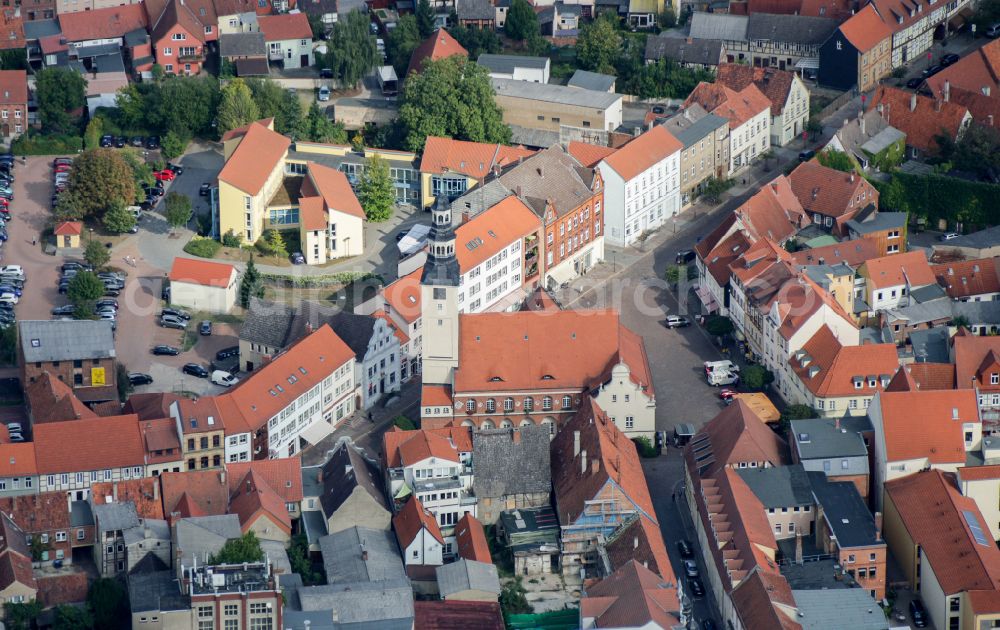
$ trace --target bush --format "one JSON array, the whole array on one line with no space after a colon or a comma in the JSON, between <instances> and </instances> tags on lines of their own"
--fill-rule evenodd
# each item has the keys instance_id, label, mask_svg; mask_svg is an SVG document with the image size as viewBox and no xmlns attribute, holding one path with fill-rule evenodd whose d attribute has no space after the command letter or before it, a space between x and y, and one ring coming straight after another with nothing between
<instances>
[{"instance_id":1,"label":"bush","mask_svg":"<svg viewBox=\"0 0 1000 630\"><path fill-rule=\"evenodd\" d=\"M82 137L78 136L53 134L49 135L43 135L29 131L15 139L11 145L11 152L17 155L42 155L75 154L82 150L83 144Z\"/></svg>"},{"instance_id":2,"label":"bush","mask_svg":"<svg viewBox=\"0 0 1000 630\"><path fill-rule=\"evenodd\" d=\"M284 258L288 256L288 254L283 237L279 231L272 229L267 229L254 245L262 255Z\"/></svg>"},{"instance_id":3,"label":"bush","mask_svg":"<svg viewBox=\"0 0 1000 630\"><path fill-rule=\"evenodd\" d=\"M182 135L172 130L164 136L162 143L162 153L166 158L171 159L178 157L184 153L190 140L190 137Z\"/></svg>"},{"instance_id":4,"label":"bush","mask_svg":"<svg viewBox=\"0 0 1000 630\"><path fill-rule=\"evenodd\" d=\"M398 415L393 421L394 426L395 426L402 430L416 430L417 428L415 424L407 417L403 415Z\"/></svg>"},{"instance_id":5,"label":"bush","mask_svg":"<svg viewBox=\"0 0 1000 630\"><path fill-rule=\"evenodd\" d=\"M658 456L659 454L649 438L644 436L635 438L632 440L640 457L647 458L653 458Z\"/></svg>"},{"instance_id":6,"label":"bush","mask_svg":"<svg viewBox=\"0 0 1000 630\"><path fill-rule=\"evenodd\" d=\"M705 326L708 333L714 336L722 336L727 335L733 332L734 328L733 322L728 317L713 315L707 321Z\"/></svg>"},{"instance_id":7,"label":"bush","mask_svg":"<svg viewBox=\"0 0 1000 630\"><path fill-rule=\"evenodd\" d=\"M265 281L279 286L296 287L304 288L338 286L345 285L355 282L373 278L383 282L382 276L368 272L342 272L334 274L311 276L291 276L279 274L260 274L261 279Z\"/></svg>"},{"instance_id":8,"label":"bush","mask_svg":"<svg viewBox=\"0 0 1000 630\"><path fill-rule=\"evenodd\" d=\"M227 540L218 553L210 555L209 564L239 564L253 562L258 562L264 559L264 554L258 539L253 531L249 531L241 537Z\"/></svg>"},{"instance_id":9,"label":"bush","mask_svg":"<svg viewBox=\"0 0 1000 630\"><path fill-rule=\"evenodd\" d=\"M226 247L242 247L243 238L242 234L237 234L230 228L222 237L222 245Z\"/></svg>"},{"instance_id":10,"label":"bush","mask_svg":"<svg viewBox=\"0 0 1000 630\"><path fill-rule=\"evenodd\" d=\"M767 385L774 381L774 377L772 373L761 365L750 365L743 370L742 377L743 384L749 389L757 391L762 389Z\"/></svg>"},{"instance_id":11,"label":"bush","mask_svg":"<svg viewBox=\"0 0 1000 630\"><path fill-rule=\"evenodd\" d=\"M203 258L213 258L218 252L222 245L219 242L209 238L195 236L182 248L186 253Z\"/></svg>"}]
</instances>

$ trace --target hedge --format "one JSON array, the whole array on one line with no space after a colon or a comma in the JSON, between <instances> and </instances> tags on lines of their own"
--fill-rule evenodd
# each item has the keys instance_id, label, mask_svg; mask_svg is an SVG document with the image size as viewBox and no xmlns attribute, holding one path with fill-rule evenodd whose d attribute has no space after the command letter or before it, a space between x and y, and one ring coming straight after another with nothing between
<instances>
[{"instance_id":1,"label":"hedge","mask_svg":"<svg viewBox=\"0 0 1000 630\"><path fill-rule=\"evenodd\" d=\"M74 154L82 150L83 140L81 136L57 135L42 135L26 133L15 139L11 145L11 152L17 155L47 155Z\"/></svg>"},{"instance_id":2,"label":"hedge","mask_svg":"<svg viewBox=\"0 0 1000 630\"><path fill-rule=\"evenodd\" d=\"M260 277L263 281L282 286L301 287L321 287L339 285L346 285L354 282L371 279L383 280L380 275L369 272L342 272L334 274L311 276L296 276L262 273Z\"/></svg>"},{"instance_id":3,"label":"hedge","mask_svg":"<svg viewBox=\"0 0 1000 630\"><path fill-rule=\"evenodd\" d=\"M974 182L936 174L918 175L895 172L889 182L873 181L880 194L880 205L883 209L910 213L915 216L925 218L932 223L942 219L951 223L962 222L966 227L991 225L996 223L996 201L1000 196L1000 186L981 182Z\"/></svg>"},{"instance_id":4,"label":"hedge","mask_svg":"<svg viewBox=\"0 0 1000 630\"><path fill-rule=\"evenodd\" d=\"M196 236L184 246L183 250L192 255L205 258L213 258L218 252L221 247L221 243L212 239Z\"/></svg>"}]
</instances>

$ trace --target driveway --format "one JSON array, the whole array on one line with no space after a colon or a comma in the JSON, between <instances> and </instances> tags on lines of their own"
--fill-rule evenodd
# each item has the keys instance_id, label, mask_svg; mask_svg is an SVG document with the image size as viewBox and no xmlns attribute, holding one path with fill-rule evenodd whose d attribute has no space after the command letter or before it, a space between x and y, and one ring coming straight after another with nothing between
<instances>
[{"instance_id":1,"label":"driveway","mask_svg":"<svg viewBox=\"0 0 1000 630\"><path fill-rule=\"evenodd\" d=\"M217 146L211 143L199 143L191 145L188 153L174 161L184 167L184 172L171 183L168 192L176 192L186 195L191 199L194 212L194 216L201 219L206 229L211 226L210 207L209 196L199 196L199 189L202 183L213 183L224 164L221 153ZM156 208L162 212L162 207ZM195 227L194 222L190 226Z\"/></svg>"}]
</instances>

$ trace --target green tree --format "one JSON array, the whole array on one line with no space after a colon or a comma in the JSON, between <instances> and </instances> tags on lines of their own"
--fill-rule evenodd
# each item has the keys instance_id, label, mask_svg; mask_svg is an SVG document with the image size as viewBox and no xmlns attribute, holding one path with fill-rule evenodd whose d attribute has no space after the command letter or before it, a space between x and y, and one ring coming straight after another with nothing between
<instances>
[{"instance_id":1,"label":"green tree","mask_svg":"<svg viewBox=\"0 0 1000 630\"><path fill-rule=\"evenodd\" d=\"M238 78L231 81L222 89L218 112L218 126L221 133L244 126L260 118L260 111L246 82Z\"/></svg>"},{"instance_id":2,"label":"green tree","mask_svg":"<svg viewBox=\"0 0 1000 630\"><path fill-rule=\"evenodd\" d=\"M406 431L417 430L417 427L413 421L404 415L397 415L393 420L393 425L401 430Z\"/></svg>"},{"instance_id":3,"label":"green tree","mask_svg":"<svg viewBox=\"0 0 1000 630\"><path fill-rule=\"evenodd\" d=\"M91 585L88 593L87 600L93 619L95 630L114 630L128 626L128 602L124 587L116 580L112 578L101 578L94 581Z\"/></svg>"},{"instance_id":4,"label":"green tree","mask_svg":"<svg viewBox=\"0 0 1000 630\"><path fill-rule=\"evenodd\" d=\"M8 602L4 604L4 622L9 630L29 630L33 625L33 623L41 613L43 608L41 603L36 600L31 602L21 603L14 603Z\"/></svg>"},{"instance_id":5,"label":"green tree","mask_svg":"<svg viewBox=\"0 0 1000 630\"><path fill-rule=\"evenodd\" d=\"M420 33L415 16L411 14L405 14L400 17L395 28L390 31L386 43L386 50L387 58L394 68L398 77L403 78L414 50L421 42Z\"/></svg>"},{"instance_id":6,"label":"green tree","mask_svg":"<svg viewBox=\"0 0 1000 630\"><path fill-rule=\"evenodd\" d=\"M83 255L85 260L88 264L92 265L94 269L99 270L109 263L110 259L110 254L108 249L98 240L90 239L85 246Z\"/></svg>"},{"instance_id":7,"label":"green tree","mask_svg":"<svg viewBox=\"0 0 1000 630\"><path fill-rule=\"evenodd\" d=\"M57 220L62 221L68 221L79 220L84 217L80 204L77 203L77 199L72 191L68 190L59 194L57 203L54 209L54 215Z\"/></svg>"},{"instance_id":8,"label":"green tree","mask_svg":"<svg viewBox=\"0 0 1000 630\"><path fill-rule=\"evenodd\" d=\"M843 172L853 172L857 169L850 156L843 152L833 149L828 149L818 153L816 157L817 161L822 165Z\"/></svg>"},{"instance_id":9,"label":"green tree","mask_svg":"<svg viewBox=\"0 0 1000 630\"><path fill-rule=\"evenodd\" d=\"M970 324L968 317L964 315L957 315L950 320L950 325L959 328L969 328Z\"/></svg>"},{"instance_id":10,"label":"green tree","mask_svg":"<svg viewBox=\"0 0 1000 630\"><path fill-rule=\"evenodd\" d=\"M86 106L86 79L78 72L67 67L48 67L36 72L36 86L35 95L38 102L39 116L42 128L51 133L72 133L76 128L77 116L73 113Z\"/></svg>"},{"instance_id":11,"label":"green tree","mask_svg":"<svg viewBox=\"0 0 1000 630\"><path fill-rule=\"evenodd\" d=\"M637 94L642 98L672 98L685 99L701 81L713 82L713 75L706 70L685 68L670 59L662 59L647 65L643 59L643 53L637 46L632 46L630 41L629 54L622 56L618 66L619 88L629 93Z\"/></svg>"},{"instance_id":12,"label":"green tree","mask_svg":"<svg viewBox=\"0 0 1000 630\"><path fill-rule=\"evenodd\" d=\"M301 139L305 136L303 111L301 102L296 93L284 89L281 103L275 115L275 129L280 133L288 136L294 140Z\"/></svg>"},{"instance_id":13,"label":"green tree","mask_svg":"<svg viewBox=\"0 0 1000 630\"><path fill-rule=\"evenodd\" d=\"M7 49L0 51L0 69L5 70L27 70L27 65L26 48L15 48L13 49Z\"/></svg>"},{"instance_id":14,"label":"green tree","mask_svg":"<svg viewBox=\"0 0 1000 630\"><path fill-rule=\"evenodd\" d=\"M17 327L13 325L4 327L0 327L0 365L16 366L17 362Z\"/></svg>"},{"instance_id":15,"label":"green tree","mask_svg":"<svg viewBox=\"0 0 1000 630\"><path fill-rule=\"evenodd\" d=\"M292 572L301 575L304 585L319 585L325 583L325 577L322 570L315 570L314 565L309 556L309 545L307 535L303 533L292 535L288 552L289 560L292 568Z\"/></svg>"},{"instance_id":16,"label":"green tree","mask_svg":"<svg viewBox=\"0 0 1000 630\"><path fill-rule=\"evenodd\" d=\"M885 209L900 212L911 212L907 189L899 178L893 177L889 184L880 191L880 206Z\"/></svg>"},{"instance_id":17,"label":"green tree","mask_svg":"<svg viewBox=\"0 0 1000 630\"><path fill-rule=\"evenodd\" d=\"M507 143L510 139L511 129L503 122L502 111L495 101L489 74L485 68L460 56L452 56L438 60L425 62L421 72L408 78L404 84L400 120L406 130L405 146L412 151L420 151L428 135L451 137L461 140L490 143Z\"/></svg>"},{"instance_id":18,"label":"green tree","mask_svg":"<svg viewBox=\"0 0 1000 630\"><path fill-rule=\"evenodd\" d=\"M349 140L346 132L341 124L332 122L319 107L317 103L313 101L308 113L304 125L306 139L316 142L339 144L346 144Z\"/></svg>"},{"instance_id":19,"label":"green tree","mask_svg":"<svg viewBox=\"0 0 1000 630\"><path fill-rule=\"evenodd\" d=\"M358 198L369 222L383 222L389 220L392 216L395 199L395 189L390 174L388 163L376 154L369 159L367 166L362 174L358 188Z\"/></svg>"},{"instance_id":20,"label":"green tree","mask_svg":"<svg viewBox=\"0 0 1000 630\"><path fill-rule=\"evenodd\" d=\"M632 439L635 446L636 450L640 457L645 458L651 458L658 457L659 453L649 438L644 436Z\"/></svg>"},{"instance_id":21,"label":"green tree","mask_svg":"<svg viewBox=\"0 0 1000 630\"><path fill-rule=\"evenodd\" d=\"M241 537L227 540L218 553L210 556L208 564L214 565L219 564L239 564L251 562L258 562L264 559L264 555L260 543L253 531L249 531Z\"/></svg>"},{"instance_id":22,"label":"green tree","mask_svg":"<svg viewBox=\"0 0 1000 630\"><path fill-rule=\"evenodd\" d=\"M226 233L222 235L222 245L226 247L241 247L243 238L242 233L235 233L233 229L229 229Z\"/></svg>"},{"instance_id":23,"label":"green tree","mask_svg":"<svg viewBox=\"0 0 1000 630\"><path fill-rule=\"evenodd\" d=\"M813 137L815 139L823 130L823 123L815 116L811 116L807 122L805 129L809 136Z\"/></svg>"},{"instance_id":24,"label":"green tree","mask_svg":"<svg viewBox=\"0 0 1000 630\"><path fill-rule=\"evenodd\" d=\"M526 597L526 590L522 583L522 576L516 576L515 579L508 582L502 586L499 602L504 613L508 614L529 614L533 610Z\"/></svg>"},{"instance_id":25,"label":"green tree","mask_svg":"<svg viewBox=\"0 0 1000 630\"><path fill-rule=\"evenodd\" d=\"M134 386L131 383L128 376L128 370L123 363L119 362L116 365L116 381L118 393L120 401L124 403L127 399L129 394L134 390Z\"/></svg>"},{"instance_id":26,"label":"green tree","mask_svg":"<svg viewBox=\"0 0 1000 630\"><path fill-rule=\"evenodd\" d=\"M363 152L365 147L363 131L358 129L351 138L351 146L352 150L359 153Z\"/></svg>"},{"instance_id":27,"label":"green tree","mask_svg":"<svg viewBox=\"0 0 1000 630\"><path fill-rule=\"evenodd\" d=\"M467 27L462 24L449 29L449 33L454 37L457 42L467 50L471 59L477 59L482 54L496 54L502 51L502 41L493 30L474 27Z\"/></svg>"},{"instance_id":28,"label":"green tree","mask_svg":"<svg viewBox=\"0 0 1000 630\"><path fill-rule=\"evenodd\" d=\"M245 270L241 278L239 290L239 299L240 305L244 308L249 308L250 302L252 297L261 298L264 296L264 286L254 262L252 253Z\"/></svg>"},{"instance_id":29,"label":"green tree","mask_svg":"<svg viewBox=\"0 0 1000 630\"><path fill-rule=\"evenodd\" d=\"M504 23L504 32L511 40L524 41L535 35L540 35L540 28L537 15L527 0L513 0Z\"/></svg>"},{"instance_id":30,"label":"green tree","mask_svg":"<svg viewBox=\"0 0 1000 630\"><path fill-rule=\"evenodd\" d=\"M780 415L779 425L783 430L787 432L790 426L790 421L804 419L809 419L817 417L815 410L810 406L802 404L787 405Z\"/></svg>"},{"instance_id":31,"label":"green tree","mask_svg":"<svg viewBox=\"0 0 1000 630\"><path fill-rule=\"evenodd\" d=\"M105 285L94 272L80 271L70 281L67 288L67 297L75 307L74 316L80 319L86 319L93 316L95 303L105 292Z\"/></svg>"},{"instance_id":32,"label":"green tree","mask_svg":"<svg viewBox=\"0 0 1000 630\"><path fill-rule=\"evenodd\" d=\"M163 156L169 159L173 159L183 155L191 138L183 135L175 130L171 130L163 137L162 144L162 152Z\"/></svg>"},{"instance_id":33,"label":"green tree","mask_svg":"<svg viewBox=\"0 0 1000 630\"><path fill-rule=\"evenodd\" d=\"M168 223L172 229L177 229L186 226L190 220L192 215L192 207L190 199L184 195L176 192L172 192L167 194L164 201L165 209L165 216Z\"/></svg>"},{"instance_id":34,"label":"green tree","mask_svg":"<svg viewBox=\"0 0 1000 630\"><path fill-rule=\"evenodd\" d=\"M760 365L749 365L741 372L741 380L746 387L754 391L758 391L774 381L774 377L772 373L764 367Z\"/></svg>"},{"instance_id":35,"label":"green tree","mask_svg":"<svg viewBox=\"0 0 1000 630\"><path fill-rule=\"evenodd\" d=\"M83 152L74 161L70 171L69 188L72 192L79 211L83 216L100 215L115 203L131 204L137 197L134 174L129 165L119 152L111 149L96 149Z\"/></svg>"},{"instance_id":36,"label":"green tree","mask_svg":"<svg viewBox=\"0 0 1000 630\"><path fill-rule=\"evenodd\" d=\"M369 30L370 21L367 13L359 10L353 10L345 16L340 17L331 31L327 46L328 53L317 55L317 65L324 68L329 68L343 87L354 87L366 75L377 66L381 58L377 50L374 37Z\"/></svg>"},{"instance_id":37,"label":"green tree","mask_svg":"<svg viewBox=\"0 0 1000 630\"><path fill-rule=\"evenodd\" d=\"M311 28L314 40L323 39L326 34L326 29L321 16L317 14L308 14L309 23Z\"/></svg>"},{"instance_id":38,"label":"green tree","mask_svg":"<svg viewBox=\"0 0 1000 630\"><path fill-rule=\"evenodd\" d=\"M84 135L84 148L88 150L100 148L100 139L103 133L103 119L99 117L94 117L87 125Z\"/></svg>"},{"instance_id":39,"label":"green tree","mask_svg":"<svg viewBox=\"0 0 1000 630\"><path fill-rule=\"evenodd\" d=\"M155 182L152 166L143 159L137 150L129 149L125 150L120 150L115 152L125 161L132 173L136 186L136 196L142 194L140 190L142 186L152 186Z\"/></svg>"},{"instance_id":40,"label":"green tree","mask_svg":"<svg viewBox=\"0 0 1000 630\"><path fill-rule=\"evenodd\" d=\"M982 125L975 124L969 126L964 132L958 142L953 157L955 168L984 175L990 171L1000 169L1000 132L996 128Z\"/></svg>"},{"instance_id":41,"label":"green tree","mask_svg":"<svg viewBox=\"0 0 1000 630\"><path fill-rule=\"evenodd\" d=\"M673 6L666 6L663 12L658 15L658 23L661 29L667 29L674 28L677 24L677 18L672 7Z\"/></svg>"},{"instance_id":42,"label":"green tree","mask_svg":"<svg viewBox=\"0 0 1000 630\"><path fill-rule=\"evenodd\" d=\"M203 74L196 77L172 77L159 83L145 84L146 98L149 124L165 131L175 130L184 135L196 134L205 138L220 132L212 126L216 118L221 96L217 79L211 75Z\"/></svg>"},{"instance_id":43,"label":"green tree","mask_svg":"<svg viewBox=\"0 0 1000 630\"><path fill-rule=\"evenodd\" d=\"M428 0L418 0L415 11L415 15L421 39L425 39L431 36L435 30L435 21L436 15Z\"/></svg>"},{"instance_id":44,"label":"green tree","mask_svg":"<svg viewBox=\"0 0 1000 630\"><path fill-rule=\"evenodd\" d=\"M122 203L116 203L109 208L105 213L103 219L104 226L108 231L119 234L129 232L136 226L136 219L133 213Z\"/></svg>"},{"instance_id":45,"label":"green tree","mask_svg":"<svg viewBox=\"0 0 1000 630\"><path fill-rule=\"evenodd\" d=\"M271 229L267 229L262 235L255 245L260 252L264 254L283 258L288 256L284 238L279 230Z\"/></svg>"},{"instance_id":46,"label":"green tree","mask_svg":"<svg viewBox=\"0 0 1000 630\"><path fill-rule=\"evenodd\" d=\"M82 607L67 605L60 605L55 608L53 626L54 630L90 630L94 627L92 618L88 610Z\"/></svg>"},{"instance_id":47,"label":"green tree","mask_svg":"<svg viewBox=\"0 0 1000 630\"><path fill-rule=\"evenodd\" d=\"M130 128L136 128L141 126L147 116L145 99L143 94L136 83L130 83L126 86L121 88L117 91L115 100L119 119L123 127Z\"/></svg>"},{"instance_id":48,"label":"green tree","mask_svg":"<svg viewBox=\"0 0 1000 630\"><path fill-rule=\"evenodd\" d=\"M703 185L701 195L708 201L712 203L717 203L723 193L733 186L734 181L730 179L719 179L711 176Z\"/></svg>"},{"instance_id":49,"label":"green tree","mask_svg":"<svg viewBox=\"0 0 1000 630\"><path fill-rule=\"evenodd\" d=\"M259 118L277 117L283 101L283 96L289 92L270 78L247 78L245 82L249 89L253 100L258 108ZM277 129L277 119L275 123Z\"/></svg>"},{"instance_id":50,"label":"green tree","mask_svg":"<svg viewBox=\"0 0 1000 630\"><path fill-rule=\"evenodd\" d=\"M709 334L714 336L719 337L732 333L734 329L734 325L730 318L723 316L714 315L709 317L705 324L706 330Z\"/></svg>"},{"instance_id":51,"label":"green tree","mask_svg":"<svg viewBox=\"0 0 1000 630\"><path fill-rule=\"evenodd\" d=\"M595 20L582 28L577 41L577 58L581 66L585 69L606 74L615 74L615 62L622 47L622 39L618 31L618 17L610 11L606 11Z\"/></svg>"}]
</instances>

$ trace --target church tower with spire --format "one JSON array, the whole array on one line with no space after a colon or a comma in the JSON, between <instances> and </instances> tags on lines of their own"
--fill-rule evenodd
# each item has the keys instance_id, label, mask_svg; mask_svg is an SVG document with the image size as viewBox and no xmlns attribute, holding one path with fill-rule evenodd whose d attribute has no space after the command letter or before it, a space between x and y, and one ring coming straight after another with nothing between
<instances>
[{"instance_id":1,"label":"church tower with spire","mask_svg":"<svg viewBox=\"0 0 1000 630\"><path fill-rule=\"evenodd\" d=\"M452 384L453 371L458 367L459 326L458 291L460 280L460 271L455 252L455 236L452 224L452 212L450 203L443 197L437 197L432 207L432 226L430 234L428 255L421 278L422 358L423 384Z\"/></svg>"}]
</instances>

